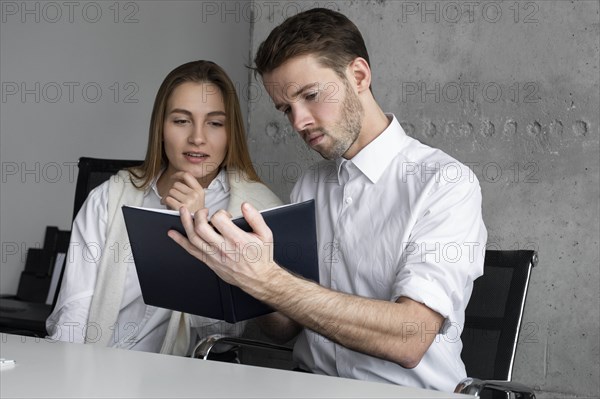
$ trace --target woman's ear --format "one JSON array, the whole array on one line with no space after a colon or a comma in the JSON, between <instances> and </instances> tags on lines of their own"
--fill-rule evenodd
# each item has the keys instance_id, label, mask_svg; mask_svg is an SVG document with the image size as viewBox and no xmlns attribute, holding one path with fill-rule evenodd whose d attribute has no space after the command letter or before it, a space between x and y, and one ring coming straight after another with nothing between
<instances>
[{"instance_id":1,"label":"woman's ear","mask_svg":"<svg viewBox=\"0 0 600 399\"><path fill-rule=\"evenodd\" d=\"M365 59L361 57L357 57L351 62L349 66L349 70L351 81L356 88L359 93L365 90L369 90L371 83L371 73L370 68L368 63Z\"/></svg>"}]
</instances>

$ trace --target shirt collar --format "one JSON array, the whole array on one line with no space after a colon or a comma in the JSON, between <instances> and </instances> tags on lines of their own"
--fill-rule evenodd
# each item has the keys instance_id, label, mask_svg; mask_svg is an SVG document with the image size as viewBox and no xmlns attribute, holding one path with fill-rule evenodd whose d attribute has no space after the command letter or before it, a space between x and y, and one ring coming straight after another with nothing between
<instances>
[{"instance_id":1,"label":"shirt collar","mask_svg":"<svg viewBox=\"0 0 600 399\"><path fill-rule=\"evenodd\" d=\"M150 189L155 193L158 198L162 199L158 191L157 184L157 182L160 177L163 173L165 169L166 168L163 168L152 181L150 185Z\"/></svg>"},{"instance_id":2,"label":"shirt collar","mask_svg":"<svg viewBox=\"0 0 600 399\"><path fill-rule=\"evenodd\" d=\"M341 158L337 159L338 181L342 185L341 171L344 164L348 162L352 164L366 176L372 183L376 183L392 160L398 153L406 138L406 134L399 123L394 114L386 114L390 122L387 128L378 136L366 146L357 153L352 159L348 160Z\"/></svg>"},{"instance_id":3,"label":"shirt collar","mask_svg":"<svg viewBox=\"0 0 600 399\"><path fill-rule=\"evenodd\" d=\"M209 191L222 189L225 192L229 192L230 188L230 187L227 175L225 168L221 168L218 174L217 175L209 185L207 189L205 189Z\"/></svg>"},{"instance_id":4,"label":"shirt collar","mask_svg":"<svg viewBox=\"0 0 600 399\"><path fill-rule=\"evenodd\" d=\"M225 168L221 168L217 175L205 190L206 191L216 191L220 189L225 192L229 192L230 188L229 182L227 177L227 173L225 172ZM158 198L163 199L159 194L156 184L158 180L163 173L165 169L164 167L160 172L152 181L150 187L158 197Z\"/></svg>"}]
</instances>

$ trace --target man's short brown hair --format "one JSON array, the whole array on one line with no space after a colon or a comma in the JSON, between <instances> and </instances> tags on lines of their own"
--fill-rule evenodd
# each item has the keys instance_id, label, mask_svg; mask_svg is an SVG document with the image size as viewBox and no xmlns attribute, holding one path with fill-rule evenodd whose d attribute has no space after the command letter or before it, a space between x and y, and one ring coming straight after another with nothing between
<instances>
[{"instance_id":1,"label":"man's short brown hair","mask_svg":"<svg viewBox=\"0 0 600 399\"><path fill-rule=\"evenodd\" d=\"M341 13L326 8L314 8L288 18L271 32L267 38L259 47L255 59L255 71L262 76L272 71L290 59L301 55L314 55L323 66L333 69L340 77L344 78L345 69L356 57L362 57L369 63L368 55L362 35L354 23Z\"/></svg>"}]
</instances>

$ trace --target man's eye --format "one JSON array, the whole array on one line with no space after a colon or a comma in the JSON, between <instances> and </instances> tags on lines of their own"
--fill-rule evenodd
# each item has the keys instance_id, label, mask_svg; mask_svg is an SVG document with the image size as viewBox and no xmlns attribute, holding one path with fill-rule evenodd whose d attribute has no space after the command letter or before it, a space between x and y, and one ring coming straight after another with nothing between
<instances>
[{"instance_id":1,"label":"man's eye","mask_svg":"<svg viewBox=\"0 0 600 399\"><path fill-rule=\"evenodd\" d=\"M282 110L280 111L287 115L291 111L290 107L283 107L279 110Z\"/></svg>"}]
</instances>

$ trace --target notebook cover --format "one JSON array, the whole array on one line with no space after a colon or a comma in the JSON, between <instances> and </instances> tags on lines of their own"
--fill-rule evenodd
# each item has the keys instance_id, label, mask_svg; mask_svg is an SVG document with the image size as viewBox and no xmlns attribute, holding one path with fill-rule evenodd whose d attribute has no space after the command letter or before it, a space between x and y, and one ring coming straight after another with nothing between
<instances>
[{"instance_id":1,"label":"notebook cover","mask_svg":"<svg viewBox=\"0 0 600 399\"><path fill-rule=\"evenodd\" d=\"M130 241L130 246L135 264L144 300L146 304L225 321L232 323L270 313L272 309L239 289L224 282L206 265L188 253L167 235L168 230L173 229L185 234L179 215L132 207L124 206L122 208ZM314 199L300 203L287 205L262 212L266 222L273 232L274 240L274 258L276 262L290 271L317 282L319 281L316 234ZM242 217L233 221L245 231L250 231L250 227Z\"/></svg>"}]
</instances>

